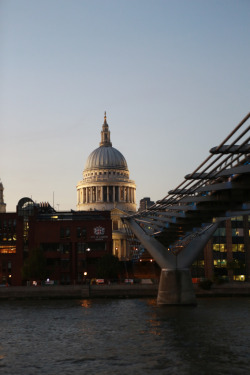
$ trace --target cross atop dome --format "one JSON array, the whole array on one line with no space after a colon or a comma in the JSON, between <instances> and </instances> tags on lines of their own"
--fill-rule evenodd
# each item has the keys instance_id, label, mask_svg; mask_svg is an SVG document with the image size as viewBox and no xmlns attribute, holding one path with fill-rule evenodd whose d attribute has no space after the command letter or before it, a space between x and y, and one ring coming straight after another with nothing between
<instances>
[{"instance_id":1,"label":"cross atop dome","mask_svg":"<svg viewBox=\"0 0 250 375\"><path fill-rule=\"evenodd\" d=\"M109 127L107 121L106 110L104 113L104 122L102 126L101 137L101 139L100 146L107 147L112 147L112 144L110 140L110 134Z\"/></svg>"}]
</instances>

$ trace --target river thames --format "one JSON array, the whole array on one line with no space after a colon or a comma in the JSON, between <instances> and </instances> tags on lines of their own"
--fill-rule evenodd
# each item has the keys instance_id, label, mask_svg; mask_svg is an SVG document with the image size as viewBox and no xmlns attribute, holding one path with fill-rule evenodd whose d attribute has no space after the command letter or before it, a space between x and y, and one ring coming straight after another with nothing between
<instances>
[{"instance_id":1,"label":"river thames","mask_svg":"<svg viewBox=\"0 0 250 375\"><path fill-rule=\"evenodd\" d=\"M129 299L53 300L0 301L0 374L23 375L34 375L38 374L55 375L96 374L100 375L125 374L137 375L144 374L179 374L202 375L221 374L240 375L249 374L250 362L250 297L228 298L199 298L197 307L157 307L155 299Z\"/></svg>"}]
</instances>

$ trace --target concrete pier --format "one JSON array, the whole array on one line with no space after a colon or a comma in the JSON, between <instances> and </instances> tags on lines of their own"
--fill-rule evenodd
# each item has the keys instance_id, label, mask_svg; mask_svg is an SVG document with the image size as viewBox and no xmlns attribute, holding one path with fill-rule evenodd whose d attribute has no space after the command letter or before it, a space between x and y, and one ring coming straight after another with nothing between
<instances>
[{"instance_id":1,"label":"concrete pier","mask_svg":"<svg viewBox=\"0 0 250 375\"><path fill-rule=\"evenodd\" d=\"M190 270L174 270L162 269L158 291L157 302L158 305L195 305L197 304L194 290L191 277Z\"/></svg>"}]
</instances>

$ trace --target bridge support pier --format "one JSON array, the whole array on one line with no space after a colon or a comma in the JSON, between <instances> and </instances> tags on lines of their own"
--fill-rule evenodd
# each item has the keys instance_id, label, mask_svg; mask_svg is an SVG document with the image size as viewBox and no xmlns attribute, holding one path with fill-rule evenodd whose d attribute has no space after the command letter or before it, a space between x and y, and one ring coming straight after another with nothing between
<instances>
[{"instance_id":1,"label":"bridge support pier","mask_svg":"<svg viewBox=\"0 0 250 375\"><path fill-rule=\"evenodd\" d=\"M162 269L158 291L157 302L158 305L195 305L197 304L193 286L192 282L191 273L189 269L180 270L178 269L174 270L168 269Z\"/></svg>"}]
</instances>

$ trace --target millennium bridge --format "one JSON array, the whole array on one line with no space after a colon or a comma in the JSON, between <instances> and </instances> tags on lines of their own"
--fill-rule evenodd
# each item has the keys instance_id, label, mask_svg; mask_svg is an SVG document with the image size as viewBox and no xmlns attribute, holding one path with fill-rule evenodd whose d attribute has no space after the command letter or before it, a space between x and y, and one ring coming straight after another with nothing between
<instances>
[{"instance_id":1,"label":"millennium bridge","mask_svg":"<svg viewBox=\"0 0 250 375\"><path fill-rule=\"evenodd\" d=\"M168 195L146 210L123 218L125 224L129 233L135 235L140 242L144 246L161 268L161 273L157 301L158 305L179 305L196 304L196 299L192 282L190 267L218 227L220 222L232 217L250 214L250 113L249 113L218 146L211 149L208 157L191 173L186 175L184 181L174 189L169 191Z\"/></svg>"}]
</instances>

